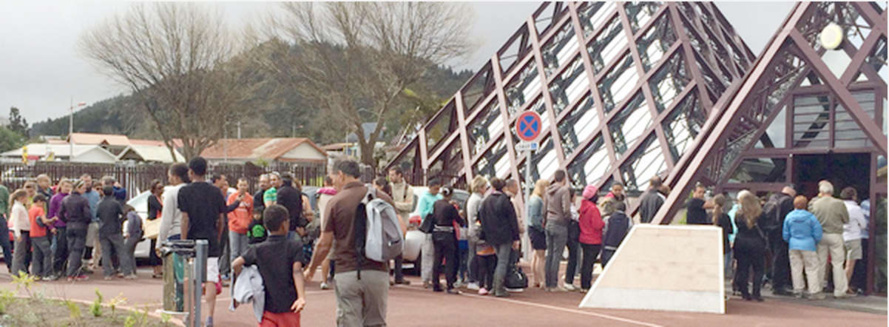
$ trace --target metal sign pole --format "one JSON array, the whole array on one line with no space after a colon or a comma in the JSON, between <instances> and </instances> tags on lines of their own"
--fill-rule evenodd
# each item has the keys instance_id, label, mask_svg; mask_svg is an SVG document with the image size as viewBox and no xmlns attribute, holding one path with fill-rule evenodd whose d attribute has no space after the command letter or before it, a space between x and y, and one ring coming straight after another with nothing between
<instances>
[{"instance_id":1,"label":"metal sign pole","mask_svg":"<svg viewBox=\"0 0 889 327\"><path fill-rule=\"evenodd\" d=\"M201 321L202 289L203 284L206 279L208 248L208 244L207 240L197 240L195 245L194 272L193 299L192 303L193 307L192 313L190 319L193 327L201 327ZM215 289L207 289L206 292L215 292Z\"/></svg>"},{"instance_id":2,"label":"metal sign pole","mask_svg":"<svg viewBox=\"0 0 889 327\"><path fill-rule=\"evenodd\" d=\"M525 151L526 164L525 171L525 192L524 201L526 209L530 198L534 182L531 179L531 168L532 170L531 159L532 152L530 149Z\"/></svg>"}]
</instances>

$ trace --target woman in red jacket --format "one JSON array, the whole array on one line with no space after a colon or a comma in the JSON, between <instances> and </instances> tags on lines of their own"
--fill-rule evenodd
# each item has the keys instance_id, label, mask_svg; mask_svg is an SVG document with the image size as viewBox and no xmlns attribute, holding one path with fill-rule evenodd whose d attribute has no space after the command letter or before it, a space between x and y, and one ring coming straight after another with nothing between
<instances>
[{"instance_id":1,"label":"woman in red jacket","mask_svg":"<svg viewBox=\"0 0 889 327\"><path fill-rule=\"evenodd\" d=\"M581 283L582 292L587 292L591 286L593 271L593 267L601 249L602 241L603 229L605 225L598 208L596 204L598 201L598 189L593 185L587 185L582 194L583 198L581 203L579 220L580 232L579 240L582 250Z\"/></svg>"}]
</instances>

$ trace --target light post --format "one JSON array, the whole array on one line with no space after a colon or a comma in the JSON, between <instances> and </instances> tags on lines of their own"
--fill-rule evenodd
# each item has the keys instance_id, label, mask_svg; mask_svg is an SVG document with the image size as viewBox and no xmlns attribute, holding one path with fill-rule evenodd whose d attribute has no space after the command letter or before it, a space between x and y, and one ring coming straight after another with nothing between
<instances>
[{"instance_id":1,"label":"light post","mask_svg":"<svg viewBox=\"0 0 889 327\"><path fill-rule=\"evenodd\" d=\"M68 137L69 147L69 157L68 155L69 162L72 161L74 155L73 152L73 141L72 137L73 131L73 121L74 109L85 106L87 102L80 102L75 106L72 96L69 111L70 109L69 122L69 133Z\"/></svg>"}]
</instances>

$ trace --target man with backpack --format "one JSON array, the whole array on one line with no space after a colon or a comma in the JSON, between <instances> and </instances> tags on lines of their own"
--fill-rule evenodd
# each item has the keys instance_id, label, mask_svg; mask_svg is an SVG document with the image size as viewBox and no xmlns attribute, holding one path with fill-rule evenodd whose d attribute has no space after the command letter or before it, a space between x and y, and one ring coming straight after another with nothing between
<instances>
[{"instance_id":1,"label":"man with backpack","mask_svg":"<svg viewBox=\"0 0 889 327\"><path fill-rule=\"evenodd\" d=\"M774 295L791 296L794 294L792 290L790 271L789 244L783 238L783 226L785 218L790 212L794 210L793 199L796 195L796 191L790 186L785 186L780 193L773 194L763 207L763 212L765 219L762 223L763 229L769 240L772 259L771 271L769 275Z\"/></svg>"},{"instance_id":2,"label":"man with backpack","mask_svg":"<svg viewBox=\"0 0 889 327\"><path fill-rule=\"evenodd\" d=\"M360 169L357 162L345 159L335 161L329 174L338 193L329 200L325 210L326 223L323 227L320 241L306 273L306 280L311 281L319 265L333 247L336 270L335 274L337 309L337 326L386 326L386 319L389 283L388 274L388 260L376 261L367 255L373 245L368 243L362 244L362 234L369 233L374 230L367 222L369 216L365 213L378 208L376 201L365 202L366 197L373 196L386 202L393 218L397 220L395 216L391 198L382 192L368 194L369 190L359 179ZM363 245L368 245L367 253ZM400 232L394 234L400 237Z\"/></svg>"}]
</instances>

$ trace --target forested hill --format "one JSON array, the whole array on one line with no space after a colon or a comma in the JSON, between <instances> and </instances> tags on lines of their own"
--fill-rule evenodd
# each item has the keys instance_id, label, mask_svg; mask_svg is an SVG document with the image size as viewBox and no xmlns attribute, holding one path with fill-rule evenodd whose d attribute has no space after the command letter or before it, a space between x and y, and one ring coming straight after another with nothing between
<instances>
[{"instance_id":1,"label":"forested hill","mask_svg":"<svg viewBox=\"0 0 889 327\"><path fill-rule=\"evenodd\" d=\"M244 108L252 113L248 117L254 117L241 122L242 137L309 137L319 143L341 142L347 133L341 132L348 127L332 128L330 122L322 121L315 113L317 107L294 93L283 98L253 99L249 102L256 105L252 108ZM124 134L134 138L157 139L161 138L154 124L132 95L122 94L92 104L76 113L74 117L75 132ZM392 117L411 117L417 121L421 121L435 113L441 103L449 99L472 75L471 71L455 71L447 67L431 67L424 80L410 88L412 94L423 99L406 99ZM68 135L68 115L32 124L31 135ZM396 136L409 121L387 120L386 131L383 136L384 142ZM279 86L273 82L265 84L264 88L274 88ZM229 136L234 137L235 130L233 126Z\"/></svg>"}]
</instances>

